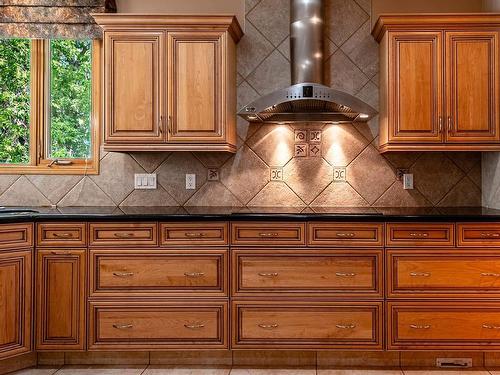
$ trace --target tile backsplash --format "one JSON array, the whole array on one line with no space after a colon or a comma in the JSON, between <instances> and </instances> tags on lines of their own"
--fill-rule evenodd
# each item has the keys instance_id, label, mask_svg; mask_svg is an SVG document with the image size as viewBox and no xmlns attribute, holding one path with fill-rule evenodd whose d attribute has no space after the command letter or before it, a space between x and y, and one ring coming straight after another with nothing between
<instances>
[{"instance_id":1,"label":"tile backsplash","mask_svg":"<svg viewBox=\"0 0 500 375\"><path fill-rule=\"evenodd\" d=\"M378 153L378 124L376 118L368 124L323 125L315 123L287 125L252 125L238 118L238 152L234 155L223 153L101 153L101 174L97 176L0 176L0 205L13 206L185 206L396 206L481 206L481 155L477 153L397 153L384 156ZM325 73L330 86L350 92L378 109L378 46L370 34L370 0L327 0L326 50ZM289 37L289 0L247 0L246 33L238 47L238 107L258 97L290 84ZM158 173L158 190L134 190L134 173ZM403 168L414 174L415 190L404 190L396 177L396 168ZM185 190L185 176L196 173L196 190ZM334 172L345 168L345 181L333 181Z\"/></svg>"}]
</instances>

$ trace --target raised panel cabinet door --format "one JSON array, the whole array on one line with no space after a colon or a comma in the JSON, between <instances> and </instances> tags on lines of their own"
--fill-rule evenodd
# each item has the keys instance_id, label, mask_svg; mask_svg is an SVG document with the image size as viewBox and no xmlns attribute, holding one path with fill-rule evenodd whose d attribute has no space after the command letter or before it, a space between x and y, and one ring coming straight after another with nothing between
<instances>
[{"instance_id":1,"label":"raised panel cabinet door","mask_svg":"<svg viewBox=\"0 0 500 375\"><path fill-rule=\"evenodd\" d=\"M37 256L37 288L36 319L37 333L36 344L37 350L85 350L85 289L86 279L85 275L86 263L86 250L59 249L57 250L39 250Z\"/></svg>"},{"instance_id":2,"label":"raised panel cabinet door","mask_svg":"<svg viewBox=\"0 0 500 375\"><path fill-rule=\"evenodd\" d=\"M500 140L499 121L499 81L498 31L482 31L480 32L446 32L446 68L447 112L447 142L492 142Z\"/></svg>"},{"instance_id":3,"label":"raised panel cabinet door","mask_svg":"<svg viewBox=\"0 0 500 375\"><path fill-rule=\"evenodd\" d=\"M32 268L31 266L32 250L26 250L24 251L17 251L0 253L0 359L3 359L31 352L32 348L31 318L32 306Z\"/></svg>"},{"instance_id":4,"label":"raised panel cabinet door","mask_svg":"<svg viewBox=\"0 0 500 375\"><path fill-rule=\"evenodd\" d=\"M163 128L163 120L162 116L164 95L164 48L165 38L163 32L153 31L126 31L122 32L105 32L105 97L106 103L105 110L106 116L105 143L163 143L165 139Z\"/></svg>"},{"instance_id":5,"label":"raised panel cabinet door","mask_svg":"<svg viewBox=\"0 0 500 375\"><path fill-rule=\"evenodd\" d=\"M389 142L410 143L431 143L442 142L442 125L443 121L442 112L443 103L442 86L443 67L442 62L442 32L398 32L389 34L389 130L388 134Z\"/></svg>"},{"instance_id":6,"label":"raised panel cabinet door","mask_svg":"<svg viewBox=\"0 0 500 375\"><path fill-rule=\"evenodd\" d=\"M224 32L192 31L188 32L168 32L168 41L168 138L168 142L206 142L223 141L225 137L224 120L223 92L225 85L224 73L227 65L223 57L226 36Z\"/></svg>"}]
</instances>

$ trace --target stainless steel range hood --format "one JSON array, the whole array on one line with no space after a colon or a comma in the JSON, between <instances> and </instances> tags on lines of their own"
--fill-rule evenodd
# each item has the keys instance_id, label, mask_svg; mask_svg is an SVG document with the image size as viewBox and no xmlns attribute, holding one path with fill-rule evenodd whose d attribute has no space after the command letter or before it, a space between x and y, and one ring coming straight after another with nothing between
<instances>
[{"instance_id":1,"label":"stainless steel range hood","mask_svg":"<svg viewBox=\"0 0 500 375\"><path fill-rule=\"evenodd\" d=\"M323 46L324 13L322 0L291 0L291 15L290 34L292 86L274 92L258 99L241 109L237 114L250 122L281 123L298 122L331 122L338 123L360 121L367 121L377 114L376 110L359 99L349 94L324 85L323 76L324 55Z\"/></svg>"}]
</instances>

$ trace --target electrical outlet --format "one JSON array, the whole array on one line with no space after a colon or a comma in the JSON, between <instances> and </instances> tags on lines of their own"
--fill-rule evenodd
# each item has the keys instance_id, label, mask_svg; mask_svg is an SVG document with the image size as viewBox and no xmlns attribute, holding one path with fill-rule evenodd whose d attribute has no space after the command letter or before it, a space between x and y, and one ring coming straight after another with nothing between
<instances>
[{"instance_id":1,"label":"electrical outlet","mask_svg":"<svg viewBox=\"0 0 500 375\"><path fill-rule=\"evenodd\" d=\"M196 175L194 174L186 174L186 190L192 190L196 189Z\"/></svg>"},{"instance_id":2,"label":"electrical outlet","mask_svg":"<svg viewBox=\"0 0 500 375\"><path fill-rule=\"evenodd\" d=\"M408 173L403 175L403 186L404 190L410 190L414 189L414 185L413 174L408 174Z\"/></svg>"},{"instance_id":3,"label":"electrical outlet","mask_svg":"<svg viewBox=\"0 0 500 375\"><path fill-rule=\"evenodd\" d=\"M135 174L134 177L134 188L137 189L157 189L157 175L155 174Z\"/></svg>"}]
</instances>

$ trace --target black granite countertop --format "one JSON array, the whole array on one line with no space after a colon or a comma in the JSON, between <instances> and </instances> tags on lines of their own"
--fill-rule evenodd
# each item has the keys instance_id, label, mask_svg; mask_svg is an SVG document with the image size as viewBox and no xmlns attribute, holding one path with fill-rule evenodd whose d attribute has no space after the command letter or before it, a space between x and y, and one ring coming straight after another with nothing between
<instances>
[{"instance_id":1,"label":"black granite countertop","mask_svg":"<svg viewBox=\"0 0 500 375\"><path fill-rule=\"evenodd\" d=\"M500 221L500 210L490 209L482 207L452 208L397 208L333 207L300 208L292 207L247 207L243 208L225 207L85 207L50 208L46 207L7 207L0 209L0 222L41 221L94 220L121 220L125 221L138 220L178 221L227 220L255 220L318 221L322 220L343 221L494 221Z\"/></svg>"}]
</instances>

